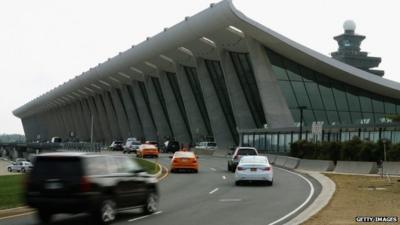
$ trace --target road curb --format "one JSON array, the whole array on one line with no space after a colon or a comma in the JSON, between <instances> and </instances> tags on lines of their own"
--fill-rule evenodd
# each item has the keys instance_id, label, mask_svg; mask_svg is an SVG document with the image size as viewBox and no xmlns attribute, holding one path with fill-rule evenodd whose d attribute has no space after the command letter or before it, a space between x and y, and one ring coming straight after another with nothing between
<instances>
[{"instance_id":1,"label":"road curb","mask_svg":"<svg viewBox=\"0 0 400 225\"><path fill-rule=\"evenodd\" d=\"M333 196L336 190L336 184L330 179L326 176L318 172L307 171L303 170L296 170L296 171L301 173L305 173L309 175L315 179L321 184L322 188L321 192L317 197L311 204L309 207L308 207L298 215L283 225L299 224L302 224L313 216L315 215L327 205Z\"/></svg>"}]
</instances>

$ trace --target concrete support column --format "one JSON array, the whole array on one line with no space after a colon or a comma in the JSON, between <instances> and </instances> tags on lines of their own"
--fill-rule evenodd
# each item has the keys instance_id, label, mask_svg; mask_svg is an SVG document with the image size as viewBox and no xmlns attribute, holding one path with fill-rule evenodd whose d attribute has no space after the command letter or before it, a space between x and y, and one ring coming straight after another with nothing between
<instances>
[{"instance_id":1,"label":"concrete support column","mask_svg":"<svg viewBox=\"0 0 400 225\"><path fill-rule=\"evenodd\" d=\"M247 101L235 69L232 61L230 57L229 52L223 49L217 49L220 57L220 62L223 72L232 108L236 123L239 129L250 129L257 128L253 118Z\"/></svg>"},{"instance_id":2,"label":"concrete support column","mask_svg":"<svg viewBox=\"0 0 400 225\"><path fill-rule=\"evenodd\" d=\"M185 124L184 116L179 109L178 103L171 86L167 76L163 71L159 76L162 92L164 96L168 113L170 124L171 122L171 128L176 140L182 143L188 144L192 142L192 138Z\"/></svg>"},{"instance_id":3,"label":"concrete support column","mask_svg":"<svg viewBox=\"0 0 400 225\"><path fill-rule=\"evenodd\" d=\"M106 112L109 122L110 127L112 132L112 136L114 140L122 138L121 133L121 132L117 119L115 111L115 107L112 102L109 92L104 92L102 95L102 97L104 101L105 112Z\"/></svg>"},{"instance_id":4,"label":"concrete support column","mask_svg":"<svg viewBox=\"0 0 400 225\"><path fill-rule=\"evenodd\" d=\"M212 83L212 81L206 67L204 60L200 58L197 58L197 70L200 83L204 97L205 102L214 136L215 139L218 144L218 147L225 148L232 146L235 142L232 136L224 114L216 92Z\"/></svg>"},{"instance_id":5,"label":"concrete support column","mask_svg":"<svg viewBox=\"0 0 400 225\"><path fill-rule=\"evenodd\" d=\"M80 134L79 123L77 119L77 116L73 113L72 104L73 103L69 103L65 108L67 115L68 120L71 124L72 125L71 128L72 128L69 132L69 137L73 139L77 138ZM73 132L74 136L75 137L71 137L71 131Z\"/></svg>"},{"instance_id":6,"label":"concrete support column","mask_svg":"<svg viewBox=\"0 0 400 225\"><path fill-rule=\"evenodd\" d=\"M144 136L143 134L143 130L142 126L137 110L137 105L135 101L134 97L132 93L129 93L128 87L124 85L121 89L121 92L123 100L123 104L125 105L127 112L128 122L129 120L129 125L132 136L139 138Z\"/></svg>"},{"instance_id":7,"label":"concrete support column","mask_svg":"<svg viewBox=\"0 0 400 225\"><path fill-rule=\"evenodd\" d=\"M91 129L91 113L89 109L87 109L84 107L85 103L85 99L81 99L78 103L77 101L77 106L76 104L77 109L80 113L82 121L86 129L86 141L90 141Z\"/></svg>"},{"instance_id":8,"label":"concrete support column","mask_svg":"<svg viewBox=\"0 0 400 225\"><path fill-rule=\"evenodd\" d=\"M157 130L157 135L159 139L158 141L162 141L164 136L174 136L174 135L171 131L170 127L167 120L167 116L165 115L159 99L156 92L155 87L151 78L149 77L144 78L146 79L145 83L148 96L153 117Z\"/></svg>"},{"instance_id":9,"label":"concrete support column","mask_svg":"<svg viewBox=\"0 0 400 225\"><path fill-rule=\"evenodd\" d=\"M72 122L67 115L66 107L68 106L64 105L59 109L62 116L63 122L65 127L65 131L66 131L63 138L64 140L69 139L70 139L70 132L74 129L72 123Z\"/></svg>"},{"instance_id":10,"label":"concrete support column","mask_svg":"<svg viewBox=\"0 0 400 225\"><path fill-rule=\"evenodd\" d=\"M86 126L86 124L83 117L82 112L79 105L79 101L76 101L78 102L74 102L71 106L71 109L73 113L74 116L78 122L78 127L79 131L77 131L76 138L80 139L78 140L83 140L87 141L89 138L88 129Z\"/></svg>"},{"instance_id":11,"label":"concrete support column","mask_svg":"<svg viewBox=\"0 0 400 225\"><path fill-rule=\"evenodd\" d=\"M60 129L61 132L60 137L64 140L66 139L64 138L68 137L68 134L67 125L66 125L62 110L61 111L61 106L60 106L55 109L56 111L57 118L59 122L61 128Z\"/></svg>"},{"instance_id":12,"label":"concrete support column","mask_svg":"<svg viewBox=\"0 0 400 225\"><path fill-rule=\"evenodd\" d=\"M62 128L57 117L57 113L55 109L54 108L49 111L49 112L53 126L54 126L54 130L53 128L54 133L51 135L55 136L62 137L63 131L62 133Z\"/></svg>"},{"instance_id":13,"label":"concrete support column","mask_svg":"<svg viewBox=\"0 0 400 225\"><path fill-rule=\"evenodd\" d=\"M118 94L116 89L112 89L111 92L111 99L113 104L115 108L116 120L117 118L118 123L121 133L122 138L125 140L129 137L133 136L129 127L129 124L125 107L121 101L119 94Z\"/></svg>"},{"instance_id":14,"label":"concrete support column","mask_svg":"<svg viewBox=\"0 0 400 225\"><path fill-rule=\"evenodd\" d=\"M108 145L112 143L113 137L112 132L110 128L110 123L105 110L104 105L101 99L101 95L97 95L93 98L95 98L95 104L99 115L99 119L103 132L105 136L104 140Z\"/></svg>"},{"instance_id":15,"label":"concrete support column","mask_svg":"<svg viewBox=\"0 0 400 225\"><path fill-rule=\"evenodd\" d=\"M257 82L265 115L268 125L272 128L293 127L294 123L293 118L287 104L286 100L281 91L276 78L273 73L272 66L267 55L264 47L260 43L255 40L251 38L247 38L246 41L248 49L250 54L249 54L255 75L255 78Z\"/></svg>"},{"instance_id":16,"label":"concrete support column","mask_svg":"<svg viewBox=\"0 0 400 225\"><path fill-rule=\"evenodd\" d=\"M204 136L209 135L204 121L192 90L188 80L185 72L183 66L177 64L176 73L180 91L181 92L184 105L186 111L189 124L193 138L195 142L200 140L200 136Z\"/></svg>"},{"instance_id":17,"label":"concrete support column","mask_svg":"<svg viewBox=\"0 0 400 225\"><path fill-rule=\"evenodd\" d=\"M146 104L145 99L141 90L138 83L140 81L133 81L132 84L132 88L131 90L133 91L132 95L134 96L136 104L137 104L137 109L141 122L143 129L143 133L146 140L157 140L157 131L154 123L153 122L151 115L152 112L149 111L149 109Z\"/></svg>"},{"instance_id":18,"label":"concrete support column","mask_svg":"<svg viewBox=\"0 0 400 225\"><path fill-rule=\"evenodd\" d=\"M111 144L110 139L112 138L111 137L108 132L109 131L106 124L109 123L105 120L102 119L104 119L98 110L98 108L96 104L95 103L95 97L90 97L86 99L86 106L90 111L91 112L91 116L93 116L94 128L94 140L96 140L96 142L100 142L104 144Z\"/></svg>"}]
</instances>

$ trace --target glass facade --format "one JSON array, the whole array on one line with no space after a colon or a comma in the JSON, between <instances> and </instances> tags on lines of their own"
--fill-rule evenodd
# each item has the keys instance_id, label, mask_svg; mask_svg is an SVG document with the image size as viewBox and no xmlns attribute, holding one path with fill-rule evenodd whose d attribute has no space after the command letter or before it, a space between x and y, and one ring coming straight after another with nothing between
<instances>
[{"instance_id":1,"label":"glass facade","mask_svg":"<svg viewBox=\"0 0 400 225\"><path fill-rule=\"evenodd\" d=\"M167 77L172 90L178 105L179 110L184 121L185 127L187 131L190 135L190 138L193 139L190 128L186 112L183 101L182 96L180 91L176 74L167 72L166 75Z\"/></svg>"},{"instance_id":2,"label":"glass facade","mask_svg":"<svg viewBox=\"0 0 400 225\"><path fill-rule=\"evenodd\" d=\"M184 69L185 73L195 99L197 105L200 111L201 115L206 127L208 133L207 134L211 136L212 136L212 131L210 121L204 99L197 73L195 68L191 67L186 67L185 65Z\"/></svg>"},{"instance_id":3,"label":"glass facade","mask_svg":"<svg viewBox=\"0 0 400 225\"><path fill-rule=\"evenodd\" d=\"M254 74L249 57L249 53L240 53L230 52L230 56L232 60L237 76L243 91L251 113L254 121L257 127L258 128L262 128L266 122L263 109L261 100Z\"/></svg>"},{"instance_id":4,"label":"glass facade","mask_svg":"<svg viewBox=\"0 0 400 225\"><path fill-rule=\"evenodd\" d=\"M292 61L276 53L269 49L265 49L272 65L272 68L282 92L286 99L294 119L295 123L299 124L300 120L300 114L299 105L308 107L303 111L304 115L304 125L310 125L315 121L323 121L325 125L333 125L378 124L387 123L386 116L400 113L400 101L392 98L380 96L368 91L330 78L324 75Z\"/></svg>"},{"instance_id":5,"label":"glass facade","mask_svg":"<svg viewBox=\"0 0 400 225\"><path fill-rule=\"evenodd\" d=\"M153 84L156 94L161 105L162 110L165 118L166 118L167 123L172 135L173 137L174 135L173 130L171 125L170 118L168 114L166 103L164 96L162 92L161 85L159 79L160 78L152 77L151 76L151 80Z\"/></svg>"},{"instance_id":6,"label":"glass facade","mask_svg":"<svg viewBox=\"0 0 400 225\"><path fill-rule=\"evenodd\" d=\"M143 83L145 82L138 82L138 85L141 93L144 99L144 101L146 105L148 112L150 113L151 119L154 125L156 124L155 121L154 117L152 113L151 106L150 108L150 103L146 88L145 84Z\"/></svg>"},{"instance_id":7,"label":"glass facade","mask_svg":"<svg viewBox=\"0 0 400 225\"><path fill-rule=\"evenodd\" d=\"M290 152L290 144L299 140L299 135L298 131L282 131L276 132L260 129L259 131L251 132L241 132L240 135L241 146L249 146L257 148L259 151L273 153L286 154ZM317 141L323 141L332 142L337 141L341 142L348 141L356 137L360 138L362 140L367 140L375 142L385 138L395 144L400 143L400 126L396 126L376 127L342 128L339 129L335 128L324 129L322 135ZM313 135L310 131L310 128L303 131L303 140L307 140L311 142L315 140Z\"/></svg>"},{"instance_id":8,"label":"glass facade","mask_svg":"<svg viewBox=\"0 0 400 225\"><path fill-rule=\"evenodd\" d=\"M218 99L220 103L231 133L235 143L238 143L238 133L236 129L236 124L230 102L227 89L226 84L221 66L219 62L220 61L210 60L205 60L205 63L212 82L215 90L217 94Z\"/></svg>"}]
</instances>

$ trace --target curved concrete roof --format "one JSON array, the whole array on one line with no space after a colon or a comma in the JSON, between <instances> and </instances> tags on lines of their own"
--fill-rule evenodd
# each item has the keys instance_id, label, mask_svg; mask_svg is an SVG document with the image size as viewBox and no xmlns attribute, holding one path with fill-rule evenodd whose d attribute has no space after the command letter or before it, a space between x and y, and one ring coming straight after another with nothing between
<instances>
[{"instance_id":1,"label":"curved concrete roof","mask_svg":"<svg viewBox=\"0 0 400 225\"><path fill-rule=\"evenodd\" d=\"M216 46L235 51L246 52L245 38L252 38L284 56L337 80L354 85L375 93L393 98L400 99L400 83L385 79L340 62L297 43L279 34L249 18L235 8L231 0L226 0L216 4L211 4L209 8L191 17L186 17L183 21L168 29L164 29L162 32L123 52L77 77L38 97L13 111L14 115L21 118L29 116L57 105L66 103L97 92L128 82L132 79L141 80L146 75L152 75L157 76L157 70L175 72L175 63L191 66L196 66L193 56L211 59L218 59Z\"/></svg>"}]
</instances>

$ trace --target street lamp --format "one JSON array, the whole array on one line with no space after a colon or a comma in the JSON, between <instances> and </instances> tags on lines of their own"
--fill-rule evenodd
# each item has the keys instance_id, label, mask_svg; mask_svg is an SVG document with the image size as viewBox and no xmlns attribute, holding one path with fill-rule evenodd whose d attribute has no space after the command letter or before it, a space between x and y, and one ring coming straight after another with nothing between
<instances>
[{"instance_id":1,"label":"street lamp","mask_svg":"<svg viewBox=\"0 0 400 225\"><path fill-rule=\"evenodd\" d=\"M297 107L300 111L300 125L299 140L302 140L302 136L303 120L303 110L308 108L306 107L308 106L299 106Z\"/></svg>"},{"instance_id":2,"label":"street lamp","mask_svg":"<svg viewBox=\"0 0 400 225\"><path fill-rule=\"evenodd\" d=\"M383 151L384 155L381 167L381 177L383 177L384 173L384 163L387 159L386 158L386 148L387 138L386 140L385 138L381 140L383 144Z\"/></svg>"}]
</instances>

